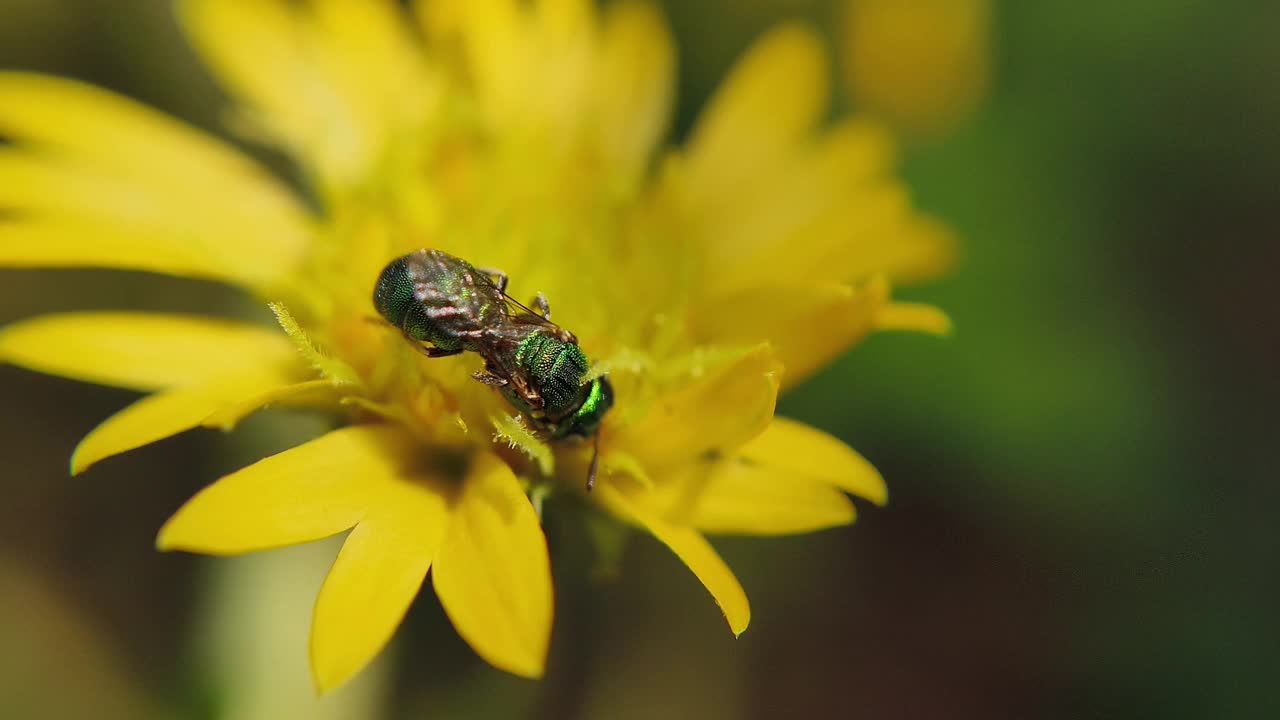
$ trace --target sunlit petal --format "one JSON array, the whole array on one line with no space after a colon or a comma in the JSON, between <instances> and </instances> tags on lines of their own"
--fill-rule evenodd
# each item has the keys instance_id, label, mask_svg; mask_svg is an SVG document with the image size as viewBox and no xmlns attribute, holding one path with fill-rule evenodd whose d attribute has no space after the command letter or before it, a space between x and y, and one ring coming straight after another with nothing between
<instances>
[{"instance_id":1,"label":"sunlit petal","mask_svg":"<svg viewBox=\"0 0 1280 720\"><path fill-rule=\"evenodd\" d=\"M593 77L597 62L598 26L595 4L592 0L538 0L532 3L525 31L531 41L533 66L529 69L536 73L539 83L527 86L525 102L532 112L531 117L535 128L546 131L546 139L565 147L572 147L575 140L585 135L582 130L591 122Z\"/></svg>"},{"instance_id":2,"label":"sunlit petal","mask_svg":"<svg viewBox=\"0 0 1280 720\"><path fill-rule=\"evenodd\" d=\"M313 0L315 26L325 42L326 57L322 58L323 68L355 112L366 113L361 120L369 127L390 127L400 118L415 116L425 111L427 107L414 104L422 101L430 82L421 51L407 25L399 3L389 0Z\"/></svg>"},{"instance_id":3,"label":"sunlit petal","mask_svg":"<svg viewBox=\"0 0 1280 720\"><path fill-rule=\"evenodd\" d=\"M630 448L639 459L652 468L661 468L689 461L706 454L736 447L763 430L773 415L782 370L770 347L760 346L721 366L707 369L698 368L681 389L659 396L638 423L621 428L610 444Z\"/></svg>"},{"instance_id":4,"label":"sunlit petal","mask_svg":"<svg viewBox=\"0 0 1280 720\"><path fill-rule=\"evenodd\" d=\"M750 607L744 591L733 573L699 531L689 526L671 523L640 503L635 502L610 483L603 483L596 490L598 499L616 514L629 519L645 528L656 538L674 552L697 577L711 594L724 614L735 636L741 634L750 623Z\"/></svg>"},{"instance_id":5,"label":"sunlit petal","mask_svg":"<svg viewBox=\"0 0 1280 720\"><path fill-rule=\"evenodd\" d=\"M776 28L764 36L741 58L700 115L687 147L686 170L689 184L701 196L722 197L746 178L756 177L781 163L787 153L820 119L828 100L827 65L820 40L813 30L803 25L789 24Z\"/></svg>"},{"instance_id":6,"label":"sunlit petal","mask_svg":"<svg viewBox=\"0 0 1280 720\"><path fill-rule=\"evenodd\" d=\"M841 256L862 253L865 237L878 244L884 232L909 218L910 204L906 189L886 176L894 155L894 147L883 128L869 121L846 120L814 141L788 154L775 170L741 180L736 193L689 203L687 211L708 261L717 270L706 279L706 292L711 295L763 283L803 282L817 275L833 282L854 280L855 276L834 260Z\"/></svg>"},{"instance_id":7,"label":"sunlit petal","mask_svg":"<svg viewBox=\"0 0 1280 720\"><path fill-rule=\"evenodd\" d=\"M350 172L353 178L377 161L397 132L408 128L416 131L438 105L437 82L429 71L415 37L408 30L400 3L390 0L315 0L312 4L315 37L313 60L351 118L354 150L349 167L333 162L335 170ZM309 148L311 153L323 155L331 151L323 146Z\"/></svg>"},{"instance_id":8,"label":"sunlit petal","mask_svg":"<svg viewBox=\"0 0 1280 720\"><path fill-rule=\"evenodd\" d=\"M294 374L288 369L280 369L274 372L265 367L246 374L225 376L204 384L187 385L145 397L102 422L81 441L71 457L71 474L79 474L100 460L152 443L201 425L206 417L230 403L237 403L292 384Z\"/></svg>"},{"instance_id":9,"label":"sunlit petal","mask_svg":"<svg viewBox=\"0 0 1280 720\"><path fill-rule=\"evenodd\" d=\"M844 0L841 22L833 28L842 41L844 80L854 104L893 121L900 133L933 136L949 133L977 108L990 90L991 59L1000 56L991 49L993 3L989 0Z\"/></svg>"},{"instance_id":10,"label":"sunlit petal","mask_svg":"<svg viewBox=\"0 0 1280 720\"><path fill-rule=\"evenodd\" d=\"M709 223L700 235L706 238L716 271L707 281L703 291L710 302L720 301L724 295L767 285L821 282L852 282L886 270L891 261L890 252L882 246L891 244L911 218L910 200L904 187L894 184L882 183L818 207L807 201L784 205L776 197L749 203L747 210L722 209L721 218Z\"/></svg>"},{"instance_id":11,"label":"sunlit petal","mask_svg":"<svg viewBox=\"0 0 1280 720\"><path fill-rule=\"evenodd\" d=\"M387 644L421 587L448 525L448 484L431 478L406 478L397 482L386 478L378 489L376 506L370 509L346 540L317 597L312 627L311 658L313 677L321 692L332 690L364 667Z\"/></svg>"},{"instance_id":12,"label":"sunlit petal","mask_svg":"<svg viewBox=\"0 0 1280 720\"><path fill-rule=\"evenodd\" d=\"M187 502L162 528L156 542L161 550L182 550L217 555L238 554L315 540L354 527L381 498L401 499L402 483L413 457L414 443L400 428L389 425L357 425L328 433L319 438L267 458L218 480Z\"/></svg>"},{"instance_id":13,"label":"sunlit petal","mask_svg":"<svg viewBox=\"0 0 1280 720\"><path fill-rule=\"evenodd\" d=\"M120 176L114 169L94 167L81 160L0 147L0 208L17 219L91 229L95 224L114 228L109 234L138 231L151 240L167 235L170 242L181 247L168 252L208 267L203 275L233 279L252 288L267 287L293 268L312 233L305 218L254 198L238 198L236 194L220 190L216 185L195 185L155 178ZM81 239L86 247L94 241L93 232ZM225 182L234 184L240 181L233 177Z\"/></svg>"},{"instance_id":14,"label":"sunlit petal","mask_svg":"<svg viewBox=\"0 0 1280 720\"><path fill-rule=\"evenodd\" d=\"M431 577L443 607L461 636L487 661L501 669L527 677L539 677L543 674L552 621L552 584L546 543L537 517L509 467L493 455L479 455L469 473Z\"/></svg>"},{"instance_id":15,"label":"sunlit petal","mask_svg":"<svg viewBox=\"0 0 1280 720\"><path fill-rule=\"evenodd\" d=\"M826 280L849 282L880 274L897 283L911 283L935 277L949 269L955 262L955 239L950 231L931 218L914 214L904 187L894 184L885 184L872 191L866 191L791 235L773 238L750 262L726 264L724 277L716 282L716 287L749 288L756 284L768 284L782 278L797 280L821 278ZM804 253L794 252L797 247L807 248Z\"/></svg>"},{"instance_id":16,"label":"sunlit petal","mask_svg":"<svg viewBox=\"0 0 1280 720\"><path fill-rule=\"evenodd\" d=\"M198 245L176 242L172 233L152 228L129 228L119 224L81 219L43 218L0 221L0 267L29 268L100 268L143 271L177 276L216 280L241 284L251 284L257 282L245 272L198 251Z\"/></svg>"},{"instance_id":17,"label":"sunlit petal","mask_svg":"<svg viewBox=\"0 0 1280 720\"><path fill-rule=\"evenodd\" d=\"M301 366L292 345L281 333L262 326L197 316L118 312L81 312L40 316L0 328L0 360L42 372L107 385L143 390L166 388L205 382L220 376L250 372L263 367Z\"/></svg>"},{"instance_id":18,"label":"sunlit petal","mask_svg":"<svg viewBox=\"0 0 1280 720\"><path fill-rule=\"evenodd\" d=\"M887 489L882 477L871 464L843 442L819 430L787 418L777 416L766 430L739 450L740 457L759 467L771 470L779 477L796 477L824 483L869 500L879 505L885 504L888 498Z\"/></svg>"},{"instance_id":19,"label":"sunlit petal","mask_svg":"<svg viewBox=\"0 0 1280 720\"><path fill-rule=\"evenodd\" d=\"M952 231L934 217L916 216L900 230L885 237L881 248L873 250L869 247L864 247L865 258L859 262L845 263L846 267L860 268L871 271L883 271L897 283L910 283L933 279L945 273L956 263L957 241Z\"/></svg>"},{"instance_id":20,"label":"sunlit petal","mask_svg":"<svg viewBox=\"0 0 1280 720\"><path fill-rule=\"evenodd\" d=\"M668 125L674 96L675 53L669 28L660 12L649 2L628 2L613 3L605 12L594 94L601 145L613 170L624 177L643 168Z\"/></svg>"},{"instance_id":21,"label":"sunlit petal","mask_svg":"<svg viewBox=\"0 0 1280 720\"><path fill-rule=\"evenodd\" d=\"M530 65L534 61L530 39L522 32L525 19L523 9L513 0L439 0L433 2L419 1L429 29L439 32L457 33L466 59L467 69L479 104L490 118L511 117L517 121L524 118L527 94L532 90L527 81L532 74Z\"/></svg>"},{"instance_id":22,"label":"sunlit petal","mask_svg":"<svg viewBox=\"0 0 1280 720\"><path fill-rule=\"evenodd\" d=\"M291 149L325 179L345 183L359 178L375 161L398 124L408 124L422 117L431 103L431 87L420 53L406 31L396 4L383 0L322 0L302 5L276 0L188 0L179 6L184 29L221 84L249 110L246 120L271 139Z\"/></svg>"},{"instance_id":23,"label":"sunlit petal","mask_svg":"<svg viewBox=\"0 0 1280 720\"><path fill-rule=\"evenodd\" d=\"M57 156L77 159L85 166L121 177L138 179L159 193L167 193L175 186L203 189L205 201L221 205L226 210L250 210L265 221L304 223L306 214L300 203L285 187L237 149L131 99L77 81L22 72L0 72L0 133L21 144L54 151ZM288 242L293 237L275 237L274 242Z\"/></svg>"},{"instance_id":24,"label":"sunlit petal","mask_svg":"<svg viewBox=\"0 0 1280 720\"><path fill-rule=\"evenodd\" d=\"M830 213L794 235L780 240L757 260L763 264L773 264L781 276L794 278L821 277L850 281L881 273L896 283L909 283L937 277L955 263L955 240L951 232L933 219L925 216L913 215L904 188L887 184L881 193L867 193L858 201L869 203L865 206L853 204ZM755 274L745 273L738 276L739 283L759 282L763 275L757 266ZM798 246L810 248L809 252L798 254L789 249Z\"/></svg>"},{"instance_id":25,"label":"sunlit petal","mask_svg":"<svg viewBox=\"0 0 1280 720\"><path fill-rule=\"evenodd\" d=\"M318 68L309 63L308 44L314 40L302 23L301 9L293 4L276 0L186 0L178 4L178 16L192 44L223 87L246 107L254 111L256 120L280 139L293 140L303 147L325 133L320 114L331 112L331 134L336 139L352 132L348 111L323 80Z\"/></svg>"},{"instance_id":26,"label":"sunlit petal","mask_svg":"<svg viewBox=\"0 0 1280 720\"><path fill-rule=\"evenodd\" d=\"M879 330L907 330L931 333L937 335L948 335L952 329L951 320L942 310L932 305L920 303L892 302L880 307L874 317L875 328Z\"/></svg>"},{"instance_id":27,"label":"sunlit petal","mask_svg":"<svg viewBox=\"0 0 1280 720\"><path fill-rule=\"evenodd\" d=\"M774 345L776 356L785 369L783 387L793 386L827 364L873 329L878 311L887 299L888 286L881 277L856 289L842 285L818 284L784 287L763 286L727 297L725 307L735 307L735 316L752 318L750 323L715 314L704 316L708 325L702 332L707 343L748 344L767 340Z\"/></svg>"},{"instance_id":28,"label":"sunlit petal","mask_svg":"<svg viewBox=\"0 0 1280 720\"><path fill-rule=\"evenodd\" d=\"M202 420L201 424L206 427L230 430L244 418L258 410L280 404L292 406L303 405L334 406L341 402L344 395L344 386L338 385L327 379L320 379L293 383L271 387L236 402L227 399L226 403Z\"/></svg>"},{"instance_id":29,"label":"sunlit petal","mask_svg":"<svg viewBox=\"0 0 1280 720\"><path fill-rule=\"evenodd\" d=\"M637 494L634 501L652 507L673 523L690 525L708 533L767 535L801 533L851 523L855 517L854 505L842 492L825 483L801 475L790 473L784 468L762 464L740 456L702 463L658 485L649 493Z\"/></svg>"}]
</instances>

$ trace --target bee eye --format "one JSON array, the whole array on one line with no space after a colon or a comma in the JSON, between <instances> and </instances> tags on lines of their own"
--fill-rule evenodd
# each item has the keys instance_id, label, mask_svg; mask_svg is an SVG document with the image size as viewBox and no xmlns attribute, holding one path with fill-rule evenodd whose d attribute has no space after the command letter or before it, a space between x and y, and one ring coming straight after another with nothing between
<instances>
[{"instance_id":1,"label":"bee eye","mask_svg":"<svg viewBox=\"0 0 1280 720\"><path fill-rule=\"evenodd\" d=\"M387 265L382 272L375 286L373 300L376 311L393 325L400 326L413 301L413 280L410 275L406 257L401 257Z\"/></svg>"}]
</instances>

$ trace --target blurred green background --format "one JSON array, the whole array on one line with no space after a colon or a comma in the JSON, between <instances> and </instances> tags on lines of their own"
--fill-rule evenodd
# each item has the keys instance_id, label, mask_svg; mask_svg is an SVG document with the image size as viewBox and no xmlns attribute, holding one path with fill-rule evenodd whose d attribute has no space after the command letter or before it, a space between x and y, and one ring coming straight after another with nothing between
<instances>
[{"instance_id":1,"label":"blurred green background","mask_svg":"<svg viewBox=\"0 0 1280 720\"><path fill-rule=\"evenodd\" d=\"M943 13L904 34L878 30L868 8L817 0L666 2L680 50L679 132L749 40L782 18L807 17L829 34L842 108L880 113L903 133L903 167L922 207L950 223L963 238L963 259L951 277L902 295L942 305L956 321L954 338L879 334L783 400L781 411L839 434L871 459L890 481L888 509L865 508L855 526L797 538L716 540L753 600L753 626L735 641L692 575L653 541L633 542L616 581L593 583L584 529L550 514L547 527L556 559L558 609L548 678L536 684L489 669L453 634L430 592L419 600L388 656L362 681L331 698L329 717L366 717L340 708L381 707L387 717L690 718L856 717L865 718L1280 718L1280 583L1275 526L1280 334L1275 275L1280 266L1280 5L1239 0L1092 2L932 0L919 5ZM115 459L74 480L65 473L70 449L101 419L133 400L131 394L0 367L0 492L0 716L18 718L238 718L231 694L258 693L276 717L322 717L290 703L305 695L305 640L254 648L253 639L302 632L331 548L283 550L258 559L213 560L154 552L154 531L194 490L308 428L301 418L260 418L232 437L194 433ZM0 65L74 76L122 91L220 134L221 98L176 31L167 3L156 0L0 0ZM100 307L212 311L242 302L222 287L116 273L0 271L0 323L47 311ZM297 594L217 581L226 566L276 580L289 567ZM240 608L260 625L230 633L211 603ZM848 48L851 34L878 52Z\"/></svg>"}]
</instances>

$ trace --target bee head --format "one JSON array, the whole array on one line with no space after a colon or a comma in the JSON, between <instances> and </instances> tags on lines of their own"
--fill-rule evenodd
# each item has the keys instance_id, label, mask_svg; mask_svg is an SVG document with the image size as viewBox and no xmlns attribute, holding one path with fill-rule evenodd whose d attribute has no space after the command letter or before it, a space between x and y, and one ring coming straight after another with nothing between
<instances>
[{"instance_id":1,"label":"bee head","mask_svg":"<svg viewBox=\"0 0 1280 720\"><path fill-rule=\"evenodd\" d=\"M373 295L373 304L378 313L391 324L399 327L414 301L414 282L408 269L407 256L398 258L387 265L378 278Z\"/></svg>"},{"instance_id":2,"label":"bee head","mask_svg":"<svg viewBox=\"0 0 1280 720\"><path fill-rule=\"evenodd\" d=\"M568 419L564 421L562 431L563 435L576 435L588 438L595 433L607 412L613 406L614 394L611 385L607 377L602 376L594 379L587 385L585 397Z\"/></svg>"}]
</instances>

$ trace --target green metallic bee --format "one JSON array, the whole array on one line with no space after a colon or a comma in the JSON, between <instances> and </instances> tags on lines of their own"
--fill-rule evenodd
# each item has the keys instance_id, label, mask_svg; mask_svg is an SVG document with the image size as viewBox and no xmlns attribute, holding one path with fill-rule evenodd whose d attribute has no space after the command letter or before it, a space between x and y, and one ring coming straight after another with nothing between
<instances>
[{"instance_id":1,"label":"green metallic bee","mask_svg":"<svg viewBox=\"0 0 1280 720\"><path fill-rule=\"evenodd\" d=\"M552 440L573 436L594 439L595 447L588 471L587 490L593 489L598 457L598 428L614 400L611 384L604 376L586 381L590 365L573 334L550 321L550 307L541 292L533 302L536 312L506 295L507 276L500 271L477 268L466 261L435 249L423 249L398 258L384 268L374 289L373 302L377 312L427 357L441 357L471 351L485 359L485 371L473 374L478 381L499 389L541 435Z\"/></svg>"}]
</instances>

